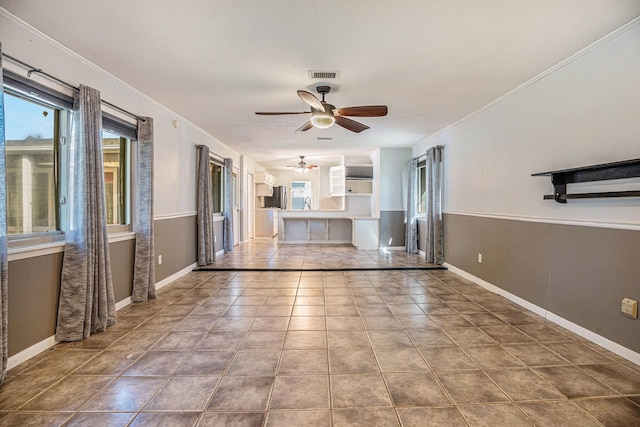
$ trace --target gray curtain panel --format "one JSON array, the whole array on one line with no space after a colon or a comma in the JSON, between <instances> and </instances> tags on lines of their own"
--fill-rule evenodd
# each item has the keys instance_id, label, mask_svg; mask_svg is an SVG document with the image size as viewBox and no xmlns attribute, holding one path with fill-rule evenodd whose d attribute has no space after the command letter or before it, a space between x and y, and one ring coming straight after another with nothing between
<instances>
[{"instance_id":1,"label":"gray curtain panel","mask_svg":"<svg viewBox=\"0 0 640 427\"><path fill-rule=\"evenodd\" d=\"M443 145L430 148L427 152L427 158L426 162L427 170L427 231L426 258L427 262L434 263L440 265L444 263L444 242L443 221L442 206L443 184Z\"/></svg>"},{"instance_id":2,"label":"gray curtain panel","mask_svg":"<svg viewBox=\"0 0 640 427\"><path fill-rule=\"evenodd\" d=\"M65 230L65 243L56 334L56 341L78 341L117 323L111 271L106 221L103 162L101 131L101 114L100 93L95 89L80 84L79 92L74 96L74 107L72 123L72 136L69 147L70 151L69 195L68 199L69 221Z\"/></svg>"},{"instance_id":3,"label":"gray curtain panel","mask_svg":"<svg viewBox=\"0 0 640 427\"><path fill-rule=\"evenodd\" d=\"M416 217L417 213L418 196L417 191L417 168L418 162L417 158L412 158L408 163L408 184L407 205L405 222L406 226L405 245L406 252L411 253L418 253L418 236L417 221Z\"/></svg>"},{"instance_id":4,"label":"gray curtain panel","mask_svg":"<svg viewBox=\"0 0 640 427\"><path fill-rule=\"evenodd\" d=\"M225 172L224 187L224 215L225 219L224 224L224 251L229 252L234 250L233 217L233 187L232 176L233 162L231 158L225 158L224 161Z\"/></svg>"},{"instance_id":5,"label":"gray curtain panel","mask_svg":"<svg viewBox=\"0 0 640 427\"><path fill-rule=\"evenodd\" d=\"M2 46L0 42L0 196L0 299L0 354L1 358L0 363L0 385L6 376L8 353L7 317L8 313L8 262L7 229L6 217L7 209L6 176L6 155L5 134L4 103L2 73Z\"/></svg>"},{"instance_id":6,"label":"gray curtain panel","mask_svg":"<svg viewBox=\"0 0 640 427\"><path fill-rule=\"evenodd\" d=\"M140 302L156 298L155 275L154 232L153 201L154 157L154 143L153 118L138 118L137 129L137 155L136 184L138 189L136 200L136 215L135 226L136 238L134 268L134 277L132 295L132 301Z\"/></svg>"},{"instance_id":7,"label":"gray curtain panel","mask_svg":"<svg viewBox=\"0 0 640 427\"><path fill-rule=\"evenodd\" d=\"M200 144L197 148L197 160L198 164L197 175L197 228L198 240L197 249L198 265L202 266L213 263L215 259L213 222L213 206L211 186L210 156L208 147Z\"/></svg>"}]
</instances>

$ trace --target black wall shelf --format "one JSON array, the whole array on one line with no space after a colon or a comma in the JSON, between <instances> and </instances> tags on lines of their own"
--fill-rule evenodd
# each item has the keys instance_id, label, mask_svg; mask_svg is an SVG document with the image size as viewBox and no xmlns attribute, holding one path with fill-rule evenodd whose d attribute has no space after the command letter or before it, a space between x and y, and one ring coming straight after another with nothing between
<instances>
[{"instance_id":1,"label":"black wall shelf","mask_svg":"<svg viewBox=\"0 0 640 427\"><path fill-rule=\"evenodd\" d=\"M532 174L532 176L551 176L552 183L554 188L554 195L544 195L545 200L552 199L559 203L567 203L568 199L610 198L625 197L640 197L640 191L619 191L580 193L570 194L567 193L567 185L574 183L598 181L640 177L640 159L633 159L624 161L587 166L569 169L544 172Z\"/></svg>"}]
</instances>

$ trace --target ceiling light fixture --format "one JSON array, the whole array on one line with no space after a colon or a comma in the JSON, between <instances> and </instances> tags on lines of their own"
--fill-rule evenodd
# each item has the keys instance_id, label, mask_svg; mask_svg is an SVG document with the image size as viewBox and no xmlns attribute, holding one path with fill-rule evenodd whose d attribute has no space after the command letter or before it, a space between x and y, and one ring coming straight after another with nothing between
<instances>
[{"instance_id":1,"label":"ceiling light fixture","mask_svg":"<svg viewBox=\"0 0 640 427\"><path fill-rule=\"evenodd\" d=\"M314 111L311 118L311 122L314 127L322 129L332 127L335 123L335 117L331 111Z\"/></svg>"},{"instance_id":2,"label":"ceiling light fixture","mask_svg":"<svg viewBox=\"0 0 640 427\"><path fill-rule=\"evenodd\" d=\"M300 157L300 161L294 166L287 166L293 168L293 170L297 173L308 173L309 169L315 168L319 166L315 165L308 165L304 160L304 156L298 156Z\"/></svg>"}]
</instances>

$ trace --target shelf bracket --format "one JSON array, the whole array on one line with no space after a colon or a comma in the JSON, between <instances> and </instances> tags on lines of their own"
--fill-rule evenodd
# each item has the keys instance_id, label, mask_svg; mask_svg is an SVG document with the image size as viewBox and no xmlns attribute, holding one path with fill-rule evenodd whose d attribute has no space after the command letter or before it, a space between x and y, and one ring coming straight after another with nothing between
<instances>
[{"instance_id":1,"label":"shelf bracket","mask_svg":"<svg viewBox=\"0 0 640 427\"><path fill-rule=\"evenodd\" d=\"M568 199L608 198L625 197L640 197L640 191L620 191L567 194L567 184L585 182L589 182L610 180L640 177L640 159L633 159L631 160L601 164L569 169L544 172L532 174L532 176L551 176L551 179L554 191L554 195L545 195L544 200L552 199L559 203L566 204Z\"/></svg>"}]
</instances>

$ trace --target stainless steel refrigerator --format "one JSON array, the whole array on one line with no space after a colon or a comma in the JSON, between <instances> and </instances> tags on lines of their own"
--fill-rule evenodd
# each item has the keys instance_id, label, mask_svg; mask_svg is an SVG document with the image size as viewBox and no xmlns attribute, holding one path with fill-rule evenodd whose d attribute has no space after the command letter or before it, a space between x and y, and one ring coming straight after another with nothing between
<instances>
[{"instance_id":1,"label":"stainless steel refrigerator","mask_svg":"<svg viewBox=\"0 0 640 427\"><path fill-rule=\"evenodd\" d=\"M286 209L287 205L287 192L285 186L274 186L273 189L273 196L264 196L264 208L273 208Z\"/></svg>"}]
</instances>

